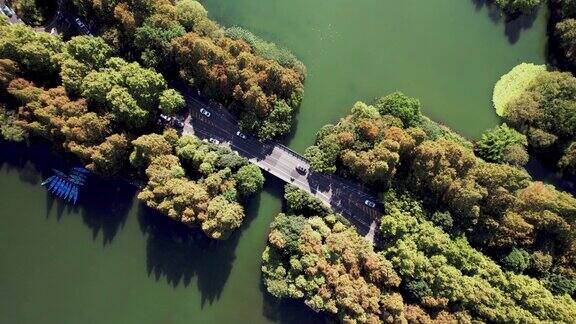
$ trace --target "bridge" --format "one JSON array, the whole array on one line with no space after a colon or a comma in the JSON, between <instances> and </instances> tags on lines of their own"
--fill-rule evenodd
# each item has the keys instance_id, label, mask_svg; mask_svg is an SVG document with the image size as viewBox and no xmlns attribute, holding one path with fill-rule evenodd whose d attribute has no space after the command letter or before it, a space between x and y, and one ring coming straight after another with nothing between
<instances>
[{"instance_id":1,"label":"bridge","mask_svg":"<svg viewBox=\"0 0 576 324\"><path fill-rule=\"evenodd\" d=\"M273 141L261 142L256 138L247 134L245 139L237 134L241 131L234 116L224 107L216 103L212 103L206 99L182 87L178 87L180 91L185 97L189 111L184 122L183 134L193 134L202 139L211 140L229 148L258 166L264 171L309 193L320 200L336 212L341 214L354 225L360 234L366 237L369 241L373 242L378 220L383 211L383 206L372 191L365 187L335 175L312 171L308 160L298 153L283 145ZM302 174L295 168L300 166L308 171ZM365 204L367 200L376 203L375 207L371 207ZM208 111L210 116L201 113L200 108Z\"/></svg>"},{"instance_id":2,"label":"bridge","mask_svg":"<svg viewBox=\"0 0 576 324\"><path fill-rule=\"evenodd\" d=\"M219 104L212 104L206 98L191 92L189 88L181 85L177 87L185 98L189 112L186 117L182 134L193 134L202 139L215 140L246 158L266 172L309 193L346 218L357 229L358 233L373 243L379 241L375 234L377 230L377 223L384 208L372 191L363 186L332 174L319 173L311 170L309 162L302 155L279 143L271 141L263 142L248 134L245 138L238 136L240 130L236 120L228 110ZM58 10L56 16L46 25L37 29L52 33L60 33L57 29L59 22L65 22L75 26L80 34L90 35L90 30L76 17L63 10L65 1L58 0ZM302 174L295 168L300 166L308 171ZM201 113L200 108L210 112L210 117ZM14 16L10 23L19 23L20 19ZM375 206L371 207L367 205L366 201L374 202ZM0 5L5 1L0 0Z\"/></svg>"}]
</instances>

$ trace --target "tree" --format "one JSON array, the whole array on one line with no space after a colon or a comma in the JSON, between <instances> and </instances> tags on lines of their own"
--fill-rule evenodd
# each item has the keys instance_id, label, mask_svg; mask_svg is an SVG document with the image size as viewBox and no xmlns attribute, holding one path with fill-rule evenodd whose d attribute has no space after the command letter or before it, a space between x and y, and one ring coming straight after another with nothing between
<instances>
[{"instance_id":1,"label":"tree","mask_svg":"<svg viewBox=\"0 0 576 324\"><path fill-rule=\"evenodd\" d=\"M375 106L377 108L381 115L389 114L398 118L402 121L405 127L409 127L418 126L421 121L420 103L419 100L407 96L401 92L395 92L387 96L377 99Z\"/></svg>"},{"instance_id":2,"label":"tree","mask_svg":"<svg viewBox=\"0 0 576 324\"><path fill-rule=\"evenodd\" d=\"M172 115L176 113L185 106L185 101L183 97L176 90L172 89L168 89L163 91L159 98L159 107L162 112L166 114Z\"/></svg>"},{"instance_id":3,"label":"tree","mask_svg":"<svg viewBox=\"0 0 576 324\"><path fill-rule=\"evenodd\" d=\"M497 114L500 116L504 116L506 112L508 104L519 97L521 97L537 76L547 71L545 65L538 65L525 63L521 63L513 68L513 69L501 77L499 81L495 85L493 95L493 104Z\"/></svg>"},{"instance_id":4,"label":"tree","mask_svg":"<svg viewBox=\"0 0 576 324\"><path fill-rule=\"evenodd\" d=\"M135 99L131 95L126 88L119 86L113 86L106 96L106 100L109 105L111 110L119 121L123 122L131 128L138 128L144 126L148 120L148 112L139 107Z\"/></svg>"},{"instance_id":5,"label":"tree","mask_svg":"<svg viewBox=\"0 0 576 324\"><path fill-rule=\"evenodd\" d=\"M567 172L572 174L576 174L576 141L571 143L570 143L567 148L566 148L562 157L559 161L558 164L560 168Z\"/></svg>"},{"instance_id":6,"label":"tree","mask_svg":"<svg viewBox=\"0 0 576 324\"><path fill-rule=\"evenodd\" d=\"M239 228L244 217L244 212L242 206L235 202L230 202L223 196L218 196L209 201L207 212L205 219L202 219L202 230L209 236L215 239L224 239L228 238L232 230Z\"/></svg>"},{"instance_id":7,"label":"tree","mask_svg":"<svg viewBox=\"0 0 576 324\"><path fill-rule=\"evenodd\" d=\"M286 184L284 188L285 189L284 198L286 200L287 208L290 213L294 215L306 215L304 216L320 215L324 216L330 213L330 209L319 199L311 195L303 190L296 187L290 184Z\"/></svg>"},{"instance_id":8,"label":"tree","mask_svg":"<svg viewBox=\"0 0 576 324\"><path fill-rule=\"evenodd\" d=\"M525 13L530 11L539 6L542 0L496 0L495 2L506 14L511 15L515 14L519 12Z\"/></svg>"},{"instance_id":9,"label":"tree","mask_svg":"<svg viewBox=\"0 0 576 324\"><path fill-rule=\"evenodd\" d=\"M510 156L510 152L505 151L513 146L524 148L528 145L528 142L526 136L509 127L505 123L483 133L480 139L475 144L475 151L479 156L487 161L500 163L505 162L505 159L510 159L514 160L514 156Z\"/></svg>"},{"instance_id":10,"label":"tree","mask_svg":"<svg viewBox=\"0 0 576 324\"><path fill-rule=\"evenodd\" d=\"M40 81L44 82L53 78L56 74L58 70L56 55L62 52L63 44L62 40L58 37L47 33L37 33L32 28L22 24L17 24L0 27L0 58L9 59L18 63L23 72L33 81Z\"/></svg>"},{"instance_id":11,"label":"tree","mask_svg":"<svg viewBox=\"0 0 576 324\"><path fill-rule=\"evenodd\" d=\"M178 20L183 27L188 31L193 31L195 26L196 26L202 21L208 19L208 13L204 7L196 0L180 0L176 2L176 5Z\"/></svg>"},{"instance_id":12,"label":"tree","mask_svg":"<svg viewBox=\"0 0 576 324\"><path fill-rule=\"evenodd\" d=\"M513 248L511 252L503 259L503 263L506 269L517 273L521 273L525 271L529 267L530 263L530 257L529 253L524 250L520 249Z\"/></svg>"},{"instance_id":13,"label":"tree","mask_svg":"<svg viewBox=\"0 0 576 324\"><path fill-rule=\"evenodd\" d=\"M65 45L65 49L66 53L76 60L88 66L90 70L96 70L104 67L107 60L112 56L113 52L112 48L100 37L86 36L77 36L70 39Z\"/></svg>"},{"instance_id":14,"label":"tree","mask_svg":"<svg viewBox=\"0 0 576 324\"><path fill-rule=\"evenodd\" d=\"M16 0L14 3L14 8L17 13L23 20L25 22L30 25L35 26L39 26L43 23L44 19L43 15L35 0Z\"/></svg>"},{"instance_id":15,"label":"tree","mask_svg":"<svg viewBox=\"0 0 576 324\"><path fill-rule=\"evenodd\" d=\"M169 155L172 151L172 147L161 134L149 134L147 135L143 135L132 142L134 149L130 155L130 163L137 168L146 168L153 158L160 155Z\"/></svg>"},{"instance_id":16,"label":"tree","mask_svg":"<svg viewBox=\"0 0 576 324\"><path fill-rule=\"evenodd\" d=\"M259 167L253 164L250 164L243 166L238 170L234 176L237 182L238 191L242 196L247 197L252 195L256 193L261 190L265 179Z\"/></svg>"},{"instance_id":17,"label":"tree","mask_svg":"<svg viewBox=\"0 0 576 324\"><path fill-rule=\"evenodd\" d=\"M27 134L25 130L21 127L15 124L15 122L17 119L14 112L7 111L4 106L0 104L0 133L1 137L8 141L21 142L27 138Z\"/></svg>"},{"instance_id":18,"label":"tree","mask_svg":"<svg viewBox=\"0 0 576 324\"><path fill-rule=\"evenodd\" d=\"M572 65L576 64L576 19L565 19L558 23L555 27L557 36L559 37L560 46L564 52L566 58Z\"/></svg>"},{"instance_id":19,"label":"tree","mask_svg":"<svg viewBox=\"0 0 576 324\"><path fill-rule=\"evenodd\" d=\"M90 155L90 159L92 162L88 164L87 168L99 174L110 176L117 174L123 167L128 159L130 144L125 134L113 134L106 138L104 142L93 148Z\"/></svg>"}]
</instances>

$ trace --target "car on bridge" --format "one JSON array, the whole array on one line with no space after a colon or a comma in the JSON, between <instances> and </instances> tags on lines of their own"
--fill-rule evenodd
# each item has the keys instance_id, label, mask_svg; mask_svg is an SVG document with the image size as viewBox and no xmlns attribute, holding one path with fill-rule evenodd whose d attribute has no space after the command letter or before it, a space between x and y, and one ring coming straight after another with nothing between
<instances>
[{"instance_id":1,"label":"car on bridge","mask_svg":"<svg viewBox=\"0 0 576 324\"><path fill-rule=\"evenodd\" d=\"M370 207L373 208L377 207L375 206L377 205L373 202L367 199L364 203L366 203L364 204Z\"/></svg>"},{"instance_id":2,"label":"car on bridge","mask_svg":"<svg viewBox=\"0 0 576 324\"><path fill-rule=\"evenodd\" d=\"M247 136L240 131L237 131L236 134L237 136L243 139L247 139Z\"/></svg>"},{"instance_id":3,"label":"car on bridge","mask_svg":"<svg viewBox=\"0 0 576 324\"><path fill-rule=\"evenodd\" d=\"M202 109L201 107L200 112L207 117L210 117L211 115L211 113L205 109L203 107Z\"/></svg>"},{"instance_id":4,"label":"car on bridge","mask_svg":"<svg viewBox=\"0 0 576 324\"><path fill-rule=\"evenodd\" d=\"M296 165L296 170L300 173L304 175L307 173L307 169L302 165L298 165L297 167Z\"/></svg>"}]
</instances>

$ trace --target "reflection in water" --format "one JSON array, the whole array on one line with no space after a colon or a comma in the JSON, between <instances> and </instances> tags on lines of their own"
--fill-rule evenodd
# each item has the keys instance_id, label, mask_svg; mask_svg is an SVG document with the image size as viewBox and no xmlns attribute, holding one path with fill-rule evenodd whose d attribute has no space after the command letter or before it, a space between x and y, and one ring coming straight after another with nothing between
<instances>
[{"instance_id":1,"label":"reflection in water","mask_svg":"<svg viewBox=\"0 0 576 324\"><path fill-rule=\"evenodd\" d=\"M181 284L188 287L192 278L196 277L197 285L202 297L202 307L207 300L210 304L219 297L229 275L235 258L235 251L239 236L236 232L229 240L220 242L209 239L198 229L192 229L182 225L146 207L141 207L138 220L142 231L147 237L147 262L146 260L148 274L158 280L165 278L169 284L175 287Z\"/></svg>"},{"instance_id":2,"label":"reflection in water","mask_svg":"<svg viewBox=\"0 0 576 324\"><path fill-rule=\"evenodd\" d=\"M488 11L488 16L490 17L491 21L497 24L504 22L504 32L510 44L514 44L518 41L523 30L529 30L537 19L540 7L526 14L520 14L520 13L509 16L504 15L498 6L493 3L495 2L488 0L471 0L475 7L476 11L478 11L486 7Z\"/></svg>"},{"instance_id":3,"label":"reflection in water","mask_svg":"<svg viewBox=\"0 0 576 324\"><path fill-rule=\"evenodd\" d=\"M5 278L13 277L22 279L0 280L0 296L12 296L10 304L0 308L0 321L19 322L26 318L42 318L46 323L57 322L63 318L79 318L119 321L135 317L135 312L145 312L146 322L163 322L168 313L178 317L177 322L189 322L192 314L206 322L227 322L238 314L249 314L250 322L321 323L324 317L313 312L300 301L280 301L268 294L260 282L260 258L268 230L268 224L276 212L283 192L283 184L276 179L268 179L265 186L265 200L260 195L246 205L246 218L241 228L226 241L215 241L208 238L199 230L186 227L135 201L136 188L125 182L90 176L77 205L72 207L40 188L41 181L52 174L51 168L65 169L79 163L73 157L52 152L47 144L18 145L0 142L0 189L20 191L23 200L35 206L28 213L20 211L16 202L2 210L14 216L1 219L0 227L12 234L0 241L7 249L8 244L18 244L18 249L4 250L7 265L0 274ZM121 299L126 311L116 312L112 296L126 296L131 289L138 297L134 299ZM20 295L43 306L26 311L28 303L18 299ZM23 285L22 278L29 278L43 285ZM46 285L59 288L50 290L51 301L46 303ZM82 227L89 229L90 238L86 246ZM18 233L16 229L29 227L33 232ZM75 295L80 290L81 294L70 301L70 294ZM130 279L123 278L119 271L127 274ZM91 308L79 307L90 303ZM39 198L47 203L37 203ZM28 255L23 262L21 255ZM19 180L29 185L18 184ZM140 295L145 295L143 302Z\"/></svg>"}]
</instances>

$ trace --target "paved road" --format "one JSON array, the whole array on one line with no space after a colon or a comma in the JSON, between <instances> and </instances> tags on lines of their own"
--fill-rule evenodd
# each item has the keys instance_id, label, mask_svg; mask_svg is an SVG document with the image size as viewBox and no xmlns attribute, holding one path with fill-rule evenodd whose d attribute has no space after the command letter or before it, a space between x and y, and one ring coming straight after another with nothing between
<instances>
[{"instance_id":1,"label":"paved road","mask_svg":"<svg viewBox=\"0 0 576 324\"><path fill-rule=\"evenodd\" d=\"M295 170L298 165L310 170L309 162L299 154L280 144L273 142L262 142L251 136L244 139L237 135L239 128L235 119L226 109L217 104L212 104L207 100L179 86L186 99L190 113L186 117L183 133L188 134L194 134L203 139L216 139L223 145L228 147L245 157L265 171L277 177L286 183L290 183L308 192L321 200L335 211L340 213L348 219L357 229L362 236L372 232L367 238L372 239L375 225L383 210L383 206L378 201L374 193L364 187L334 175L331 175L309 171L304 175ZM365 204L366 199L378 203L373 209ZM210 118L200 112L202 108L210 112Z\"/></svg>"}]
</instances>

